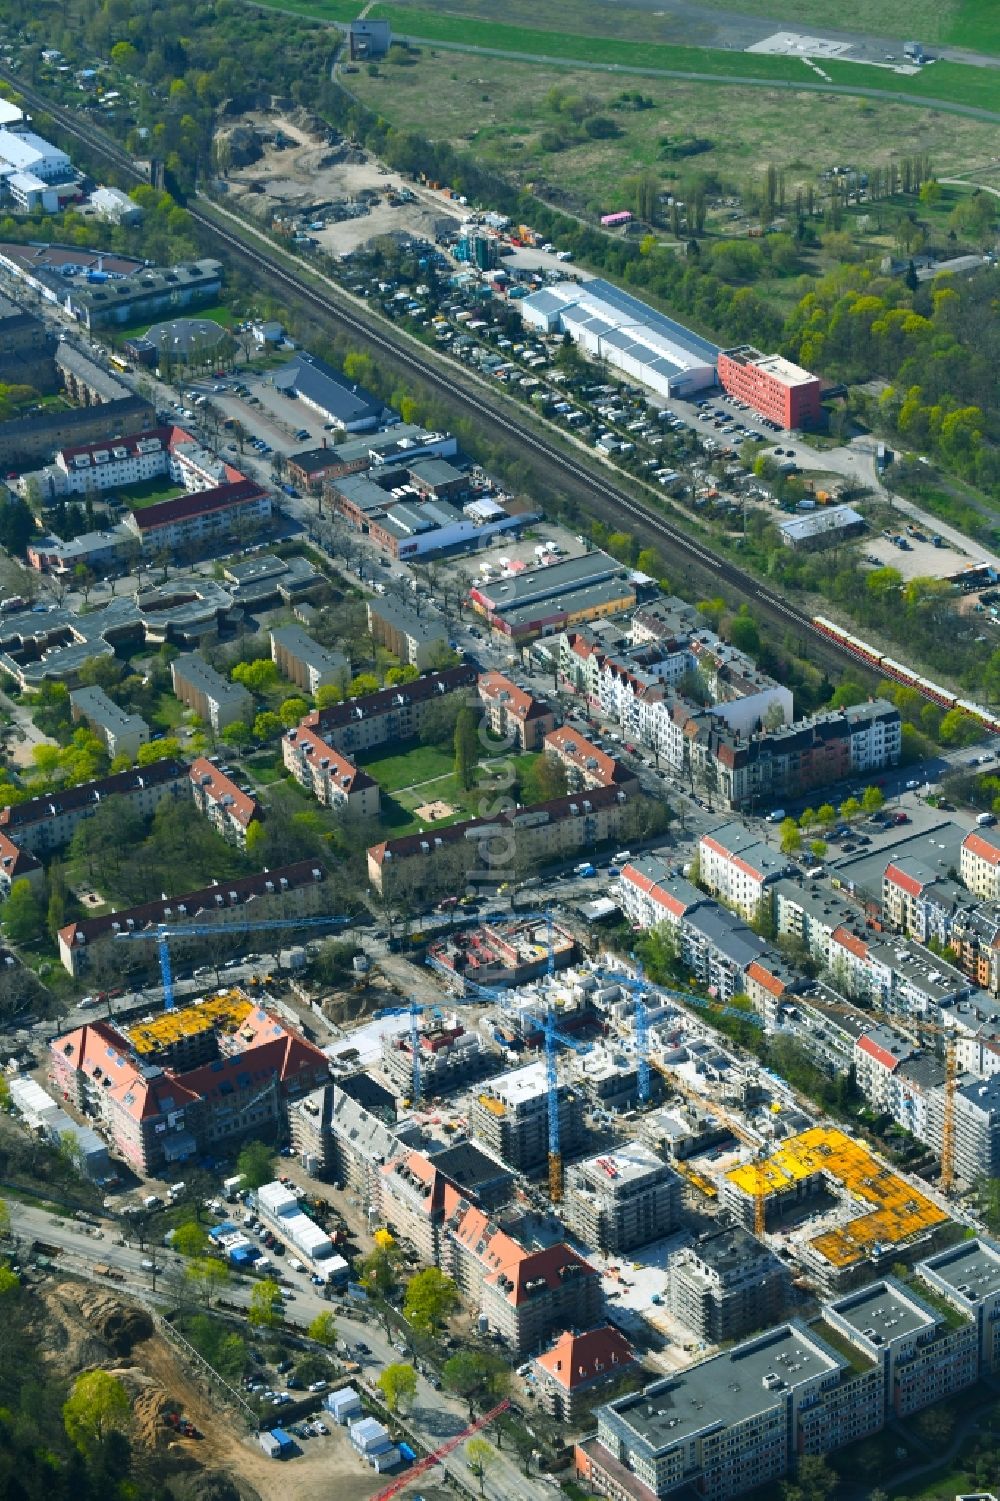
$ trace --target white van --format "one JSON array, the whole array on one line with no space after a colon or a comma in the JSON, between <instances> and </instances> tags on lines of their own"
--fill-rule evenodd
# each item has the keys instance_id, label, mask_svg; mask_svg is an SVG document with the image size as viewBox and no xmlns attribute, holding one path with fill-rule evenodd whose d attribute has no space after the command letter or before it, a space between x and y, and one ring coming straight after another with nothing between
<instances>
[{"instance_id":1,"label":"white van","mask_svg":"<svg viewBox=\"0 0 1000 1501\"><path fill-rule=\"evenodd\" d=\"M782 822L785 818L786 814L784 809L779 808L771 811L767 816L767 821L774 824Z\"/></svg>"},{"instance_id":2,"label":"white van","mask_svg":"<svg viewBox=\"0 0 1000 1501\"><path fill-rule=\"evenodd\" d=\"M616 853L613 857L613 863L620 866L632 859L632 853L629 849L625 849Z\"/></svg>"}]
</instances>

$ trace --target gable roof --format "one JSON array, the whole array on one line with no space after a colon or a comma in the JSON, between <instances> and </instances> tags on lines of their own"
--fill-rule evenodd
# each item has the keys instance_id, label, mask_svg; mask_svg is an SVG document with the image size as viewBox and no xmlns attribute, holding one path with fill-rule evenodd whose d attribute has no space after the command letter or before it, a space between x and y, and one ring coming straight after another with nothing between
<instances>
[{"instance_id":1,"label":"gable roof","mask_svg":"<svg viewBox=\"0 0 1000 1501\"><path fill-rule=\"evenodd\" d=\"M995 833L988 829L978 829L970 832L963 841L963 849L995 866L1000 864L1000 831Z\"/></svg>"},{"instance_id":2,"label":"gable roof","mask_svg":"<svg viewBox=\"0 0 1000 1501\"><path fill-rule=\"evenodd\" d=\"M206 514L215 513L265 498L267 492L253 480L245 479L193 492L130 512L132 521L141 534Z\"/></svg>"},{"instance_id":3,"label":"gable roof","mask_svg":"<svg viewBox=\"0 0 1000 1501\"><path fill-rule=\"evenodd\" d=\"M522 720L540 717L551 712L548 704L535 698L532 694L521 688L505 675L495 671L480 674L478 684L480 697L487 703L503 703L508 712Z\"/></svg>"},{"instance_id":4,"label":"gable roof","mask_svg":"<svg viewBox=\"0 0 1000 1501\"><path fill-rule=\"evenodd\" d=\"M485 1282L499 1291L510 1304L520 1307L544 1290L557 1292L570 1278L599 1276L597 1270L566 1243L559 1243L535 1252L528 1252L518 1247L518 1256L486 1275ZM488 1263L492 1242L485 1259ZM510 1244L509 1238L504 1235L503 1240Z\"/></svg>"},{"instance_id":5,"label":"gable roof","mask_svg":"<svg viewBox=\"0 0 1000 1501\"><path fill-rule=\"evenodd\" d=\"M636 1362L637 1356L625 1336L613 1326L607 1325L579 1334L565 1330L550 1348L537 1357L534 1363L566 1391L574 1391L598 1380L610 1378Z\"/></svg>"},{"instance_id":6,"label":"gable roof","mask_svg":"<svg viewBox=\"0 0 1000 1501\"><path fill-rule=\"evenodd\" d=\"M255 798L244 792L224 773L205 757L198 757L189 768L190 781L210 800L224 808L227 815L246 829L258 813L258 804Z\"/></svg>"},{"instance_id":7,"label":"gable roof","mask_svg":"<svg viewBox=\"0 0 1000 1501\"><path fill-rule=\"evenodd\" d=\"M894 1072L902 1060L887 1049L881 1046L871 1035L866 1033L857 1042L858 1049L869 1056L887 1070Z\"/></svg>"},{"instance_id":8,"label":"gable roof","mask_svg":"<svg viewBox=\"0 0 1000 1501\"><path fill-rule=\"evenodd\" d=\"M310 765L326 771L333 782L347 795L361 791L376 785L375 780L365 771L343 756L318 733L303 722L297 727L287 732L286 738L292 745L300 748L304 757Z\"/></svg>"},{"instance_id":9,"label":"gable roof","mask_svg":"<svg viewBox=\"0 0 1000 1501\"><path fill-rule=\"evenodd\" d=\"M146 788L180 780L187 769L185 763L172 759L163 759L138 769L129 770L7 806L0 813L0 827L13 834L19 828L44 822L61 814L99 803L110 796L140 792Z\"/></svg>"}]
</instances>

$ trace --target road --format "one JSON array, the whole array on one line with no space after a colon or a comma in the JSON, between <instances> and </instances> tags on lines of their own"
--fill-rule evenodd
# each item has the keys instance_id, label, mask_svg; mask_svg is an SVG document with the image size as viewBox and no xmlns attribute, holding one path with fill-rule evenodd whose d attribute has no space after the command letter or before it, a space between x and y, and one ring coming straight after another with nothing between
<instances>
[{"instance_id":1,"label":"road","mask_svg":"<svg viewBox=\"0 0 1000 1501\"><path fill-rule=\"evenodd\" d=\"M36 1239L61 1248L57 1267L86 1277L112 1294L128 1294L145 1303L153 1303L155 1281L181 1270L183 1259L161 1248L143 1250L115 1243L116 1232L105 1223L99 1240L86 1225L52 1216L48 1212L9 1200L13 1234L27 1241ZM436 1390L419 1374L416 1399L406 1424L429 1449L434 1449L468 1425L466 1406L446 1392ZM505 1450L500 1450L485 1479L485 1494L489 1501L540 1501L548 1496L548 1486L537 1478L524 1476ZM353 1345L360 1341L370 1346L371 1356L352 1354L362 1365L366 1381L373 1383L384 1366L404 1358L376 1323L337 1316L338 1336ZM304 1277L295 1279L294 1298L287 1307L287 1323L304 1331L317 1314L330 1311L330 1305ZM462 1488L478 1495L478 1486L473 1487L462 1447L446 1460L445 1467ZM248 1279L234 1278L225 1294L227 1301L248 1307L255 1283ZM125 1274L122 1283L93 1275L94 1262L109 1264ZM158 1267L158 1279L142 1265L155 1257Z\"/></svg>"}]
</instances>

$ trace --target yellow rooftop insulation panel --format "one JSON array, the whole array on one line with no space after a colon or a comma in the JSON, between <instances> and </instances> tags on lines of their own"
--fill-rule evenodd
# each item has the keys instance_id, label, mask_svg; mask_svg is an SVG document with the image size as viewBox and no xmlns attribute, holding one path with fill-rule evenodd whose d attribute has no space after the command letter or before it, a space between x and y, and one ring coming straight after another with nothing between
<instances>
[{"instance_id":1,"label":"yellow rooftop insulation panel","mask_svg":"<svg viewBox=\"0 0 1000 1501\"><path fill-rule=\"evenodd\" d=\"M949 1216L921 1192L876 1159L865 1146L833 1128L816 1127L783 1144L764 1162L742 1164L725 1175L747 1197L767 1196L791 1189L795 1183L821 1172L826 1175L849 1196L872 1208L845 1226L819 1235L809 1244L835 1266L846 1266L870 1253L875 1244L898 1244L946 1222Z\"/></svg>"},{"instance_id":2,"label":"yellow rooftop insulation panel","mask_svg":"<svg viewBox=\"0 0 1000 1501\"><path fill-rule=\"evenodd\" d=\"M488 1111L498 1117L503 1117L506 1113L506 1106L500 1101L482 1093L479 1097L480 1104Z\"/></svg>"},{"instance_id":3,"label":"yellow rooftop insulation panel","mask_svg":"<svg viewBox=\"0 0 1000 1501\"><path fill-rule=\"evenodd\" d=\"M235 1032L255 1007L239 990L229 990L210 997L197 1003L165 1012L151 1020L139 1023L127 1029L127 1034L135 1052L140 1055L156 1052L169 1048L186 1038L211 1030Z\"/></svg>"}]
</instances>

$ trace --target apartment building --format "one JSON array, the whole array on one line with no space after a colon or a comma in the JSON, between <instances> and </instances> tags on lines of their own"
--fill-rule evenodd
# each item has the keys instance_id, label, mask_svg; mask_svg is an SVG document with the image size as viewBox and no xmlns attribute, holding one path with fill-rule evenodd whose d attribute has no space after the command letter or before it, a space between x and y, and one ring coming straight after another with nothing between
<instances>
[{"instance_id":1,"label":"apartment building","mask_svg":"<svg viewBox=\"0 0 1000 1501\"><path fill-rule=\"evenodd\" d=\"M415 738L436 703L445 695L474 689L478 673L473 666L463 665L424 675L409 683L348 700L321 710L314 710L302 720L302 726L314 731L343 755L350 756L360 751ZM475 700L469 692L470 703Z\"/></svg>"},{"instance_id":2,"label":"apartment building","mask_svg":"<svg viewBox=\"0 0 1000 1501\"><path fill-rule=\"evenodd\" d=\"M10 893L12 885L18 880L27 880L37 896L45 890L45 873L44 866L28 848L23 849L5 834L0 833L0 896L6 898Z\"/></svg>"},{"instance_id":3,"label":"apartment building","mask_svg":"<svg viewBox=\"0 0 1000 1501\"><path fill-rule=\"evenodd\" d=\"M984 900L995 901L1000 900L1000 826L974 828L963 840L960 857L960 875L965 886L975 895Z\"/></svg>"},{"instance_id":4,"label":"apartment building","mask_svg":"<svg viewBox=\"0 0 1000 1501\"><path fill-rule=\"evenodd\" d=\"M890 1113L894 1119L899 1119L900 1104L899 1097L900 1082L897 1076L902 1063L911 1057L916 1050L913 1042L885 1024L871 1024L861 1037L856 1039L854 1046L854 1066L857 1085L865 1097L876 1110Z\"/></svg>"},{"instance_id":5,"label":"apartment building","mask_svg":"<svg viewBox=\"0 0 1000 1501\"><path fill-rule=\"evenodd\" d=\"M962 908L956 914L950 931L950 945L955 955L956 962L975 984L987 990L994 996L1000 996L1000 908L989 901Z\"/></svg>"},{"instance_id":6,"label":"apartment building","mask_svg":"<svg viewBox=\"0 0 1000 1501\"><path fill-rule=\"evenodd\" d=\"M207 758L199 757L189 766L189 777L195 805L223 836L241 848L246 848L247 834L252 823L259 818L260 808L256 799L237 785L233 778Z\"/></svg>"},{"instance_id":7,"label":"apartment building","mask_svg":"<svg viewBox=\"0 0 1000 1501\"><path fill-rule=\"evenodd\" d=\"M187 796L187 765L181 761L167 758L142 768L118 773L3 808L0 812L0 832L20 848L37 855L44 855L67 844L82 820L92 816L101 804L112 798L124 798L141 818L149 818L165 799Z\"/></svg>"},{"instance_id":8,"label":"apartment building","mask_svg":"<svg viewBox=\"0 0 1000 1501\"><path fill-rule=\"evenodd\" d=\"M745 990L755 1009L769 1028L779 1026L783 1020L786 1006L792 1006L809 983L800 973L786 962L779 951L773 950L757 957L748 966L745 973Z\"/></svg>"},{"instance_id":9,"label":"apartment building","mask_svg":"<svg viewBox=\"0 0 1000 1501\"><path fill-rule=\"evenodd\" d=\"M74 722L84 721L103 741L109 758L113 760L122 754L130 760L135 760L141 745L148 743L150 736L149 727L140 715L128 713L113 701L101 687L76 688L70 694L71 713Z\"/></svg>"},{"instance_id":10,"label":"apartment building","mask_svg":"<svg viewBox=\"0 0 1000 1501\"><path fill-rule=\"evenodd\" d=\"M706 902L684 916L679 923L680 955L689 970L719 999L727 1003L736 993L746 993L748 971L755 962L767 959L770 952L768 943L737 916L712 902Z\"/></svg>"},{"instance_id":11,"label":"apartment building","mask_svg":"<svg viewBox=\"0 0 1000 1501\"><path fill-rule=\"evenodd\" d=\"M478 681L478 690L488 725L493 735L524 751L541 750L545 738L555 727L555 715L548 704L535 698L503 674L494 671L481 674Z\"/></svg>"},{"instance_id":12,"label":"apartment building","mask_svg":"<svg viewBox=\"0 0 1000 1501\"><path fill-rule=\"evenodd\" d=\"M156 417L154 406L144 397L129 395L111 401L67 409L56 407L0 423L0 462L8 468L24 468L49 459L54 450L66 445L96 441L115 441L121 436L139 433L155 427Z\"/></svg>"},{"instance_id":13,"label":"apartment building","mask_svg":"<svg viewBox=\"0 0 1000 1501\"><path fill-rule=\"evenodd\" d=\"M299 726L288 731L282 739L282 754L284 765L301 785L311 792L321 804L347 813L356 818L377 818L380 805L379 785L369 774L342 755L317 732L309 728L304 720Z\"/></svg>"},{"instance_id":14,"label":"apartment building","mask_svg":"<svg viewBox=\"0 0 1000 1501\"><path fill-rule=\"evenodd\" d=\"M701 836L698 849L700 881L715 895L749 921L757 917L768 888L788 873L789 863L786 857L763 842L743 824L732 822Z\"/></svg>"},{"instance_id":15,"label":"apartment building","mask_svg":"<svg viewBox=\"0 0 1000 1501\"><path fill-rule=\"evenodd\" d=\"M970 907L968 892L940 870L933 869L923 860L914 856L899 856L891 861L884 872L882 886L882 920L893 929L928 945L932 940L946 946L951 942L955 923L962 917L963 905Z\"/></svg>"},{"instance_id":16,"label":"apartment building","mask_svg":"<svg viewBox=\"0 0 1000 1501\"><path fill-rule=\"evenodd\" d=\"M350 662L343 653L321 646L298 625L290 625L272 629L270 633L271 655L281 674L305 692L314 696L321 687L337 687L345 691L351 676Z\"/></svg>"},{"instance_id":17,"label":"apartment building","mask_svg":"<svg viewBox=\"0 0 1000 1501\"><path fill-rule=\"evenodd\" d=\"M882 1369L885 1417L905 1418L974 1384L979 1374L979 1336L974 1320L949 1318L920 1296L919 1282L907 1287L893 1277L884 1278L823 1306L823 1319Z\"/></svg>"},{"instance_id":18,"label":"apartment building","mask_svg":"<svg viewBox=\"0 0 1000 1501\"><path fill-rule=\"evenodd\" d=\"M616 1400L597 1410L597 1436L576 1447L576 1474L590 1489L615 1501L651 1501L691 1487L708 1501L719 1501L778 1480L789 1472L795 1452L821 1452L830 1447L830 1430L850 1411L850 1437L861 1437L882 1427L882 1381L877 1365L857 1370L848 1359L834 1352L814 1329L788 1322L676 1375L656 1380L639 1393Z\"/></svg>"},{"instance_id":19,"label":"apartment building","mask_svg":"<svg viewBox=\"0 0 1000 1501\"><path fill-rule=\"evenodd\" d=\"M1000 1370L1000 1248L992 1241L980 1236L951 1247L919 1263L916 1270L923 1282L940 1295L961 1315L975 1326L978 1335L980 1372L995 1376Z\"/></svg>"},{"instance_id":20,"label":"apartment building","mask_svg":"<svg viewBox=\"0 0 1000 1501\"><path fill-rule=\"evenodd\" d=\"M612 1385L636 1369L638 1358L625 1336L611 1324L581 1333L563 1331L549 1348L534 1358L532 1366L538 1398L543 1410L558 1421L575 1425L583 1418L595 1392L603 1386Z\"/></svg>"},{"instance_id":21,"label":"apartment building","mask_svg":"<svg viewBox=\"0 0 1000 1501\"><path fill-rule=\"evenodd\" d=\"M1000 1074L995 1073L987 1079L965 1076L959 1079L954 1090L953 1113L953 1170L956 1177L971 1188L980 1178L1000 1177ZM943 1139L945 1098L944 1089L938 1088L928 1100L928 1130L930 1142L937 1144L937 1151Z\"/></svg>"},{"instance_id":22,"label":"apartment building","mask_svg":"<svg viewBox=\"0 0 1000 1501\"><path fill-rule=\"evenodd\" d=\"M421 1142L419 1127L411 1124L397 1127L357 1099L349 1090L350 1079L336 1082L328 1082L310 1093L289 1111L292 1147L308 1172L326 1181L343 1183L347 1189L358 1197L366 1214L373 1208L381 1209L381 1169L397 1154Z\"/></svg>"},{"instance_id":23,"label":"apartment building","mask_svg":"<svg viewBox=\"0 0 1000 1501\"><path fill-rule=\"evenodd\" d=\"M684 918L701 906L709 904L710 899L684 877L674 872L668 864L658 856L645 855L631 861L622 869L618 884L617 899L628 921L644 929L666 922L676 929Z\"/></svg>"},{"instance_id":24,"label":"apartment building","mask_svg":"<svg viewBox=\"0 0 1000 1501\"><path fill-rule=\"evenodd\" d=\"M812 956L824 965L829 963L831 941L835 931L856 920L857 909L824 884L783 879L772 886L773 909L777 934L800 941Z\"/></svg>"},{"instance_id":25,"label":"apartment building","mask_svg":"<svg viewBox=\"0 0 1000 1501\"><path fill-rule=\"evenodd\" d=\"M566 1173L565 1209L567 1226L584 1244L616 1256L669 1234L678 1224L681 1202L682 1180L674 1170L645 1145L635 1142L571 1166Z\"/></svg>"},{"instance_id":26,"label":"apartment building","mask_svg":"<svg viewBox=\"0 0 1000 1501\"><path fill-rule=\"evenodd\" d=\"M515 1170L530 1172L546 1163L548 1155L548 1133L547 1090L544 1063L533 1063L490 1080L473 1099L469 1115L469 1129L473 1138ZM583 1139L583 1097L564 1083L558 1085L559 1136L563 1155L571 1154Z\"/></svg>"},{"instance_id":27,"label":"apartment building","mask_svg":"<svg viewBox=\"0 0 1000 1501\"><path fill-rule=\"evenodd\" d=\"M506 879L511 867L511 850L526 866L553 863L583 851L591 855L599 846L617 841L622 835L631 806L628 795L620 788L607 786L500 813L493 818L468 820L379 843L367 850L369 880L376 891L388 890L392 881L419 881L426 892L441 878L452 893L461 879L471 880L488 887Z\"/></svg>"},{"instance_id":28,"label":"apartment building","mask_svg":"<svg viewBox=\"0 0 1000 1501\"><path fill-rule=\"evenodd\" d=\"M147 1062L140 1046L109 1022L89 1023L50 1043L49 1071L55 1088L83 1114L98 1121L113 1153L145 1177L200 1155L226 1150L232 1141L246 1135L266 1135L285 1117L289 1101L318 1086L330 1071L325 1055L277 1017L246 1001L246 1011L235 1032L204 1029L196 1013L192 1024L212 1045L207 1060L192 1068L177 1069ZM194 1008L186 1007L157 1019L162 1027L183 1031Z\"/></svg>"},{"instance_id":29,"label":"apartment building","mask_svg":"<svg viewBox=\"0 0 1000 1501\"><path fill-rule=\"evenodd\" d=\"M174 659L171 665L172 686L175 696L210 726L214 734L218 735L232 723L252 723L254 710L253 697L243 685L225 680L199 653L191 653Z\"/></svg>"},{"instance_id":30,"label":"apartment building","mask_svg":"<svg viewBox=\"0 0 1000 1501\"><path fill-rule=\"evenodd\" d=\"M491 1246L487 1245L480 1303L481 1316L520 1360L541 1348L557 1331L587 1329L599 1323L605 1310L600 1273L564 1242L532 1252L517 1246L517 1256L491 1267L489 1263Z\"/></svg>"},{"instance_id":31,"label":"apartment building","mask_svg":"<svg viewBox=\"0 0 1000 1501\"><path fill-rule=\"evenodd\" d=\"M614 785L633 791L639 784L635 773L623 762L601 750L576 729L565 726L545 734L543 742L544 752L559 761L566 770L568 791L575 792Z\"/></svg>"},{"instance_id":32,"label":"apartment building","mask_svg":"<svg viewBox=\"0 0 1000 1501\"><path fill-rule=\"evenodd\" d=\"M440 616L429 617L421 616L404 603L387 597L377 597L366 602L368 628L376 644L386 647L404 665L415 667L421 672L429 670L449 648L448 632Z\"/></svg>"},{"instance_id":33,"label":"apartment building","mask_svg":"<svg viewBox=\"0 0 1000 1501\"><path fill-rule=\"evenodd\" d=\"M421 1084L425 1097L444 1096L495 1070L499 1062L498 1054L486 1046L477 1032L464 1030L454 1014L450 1018L434 1019L418 1028L418 1039ZM384 1033L381 1040L381 1057L383 1071L400 1097L409 1097L413 1092L412 1034L407 1030L399 1033Z\"/></svg>"},{"instance_id":34,"label":"apartment building","mask_svg":"<svg viewBox=\"0 0 1000 1501\"><path fill-rule=\"evenodd\" d=\"M768 1248L739 1226L711 1230L670 1257L667 1293L671 1313L705 1345L719 1345L778 1323L790 1293L788 1269Z\"/></svg>"},{"instance_id":35,"label":"apartment building","mask_svg":"<svg viewBox=\"0 0 1000 1501\"><path fill-rule=\"evenodd\" d=\"M71 922L58 931L59 956L66 970L74 976L99 968L120 969L125 956L118 935L148 930L152 933L160 923L218 924L221 929L229 922L239 923L255 918L322 915L329 900L324 890L326 876L322 867L305 860L294 864L214 884L201 889L115 912ZM186 950L189 958L205 939L176 940L171 949L178 964ZM155 964L155 945L151 943L143 946L140 957L143 968Z\"/></svg>"},{"instance_id":36,"label":"apartment building","mask_svg":"<svg viewBox=\"0 0 1000 1501\"><path fill-rule=\"evenodd\" d=\"M257 534L269 521L273 509L271 496L253 480L242 478L128 512L124 524L139 540L145 553L157 553L165 550L198 553L219 539L238 534L246 535Z\"/></svg>"}]
</instances>

